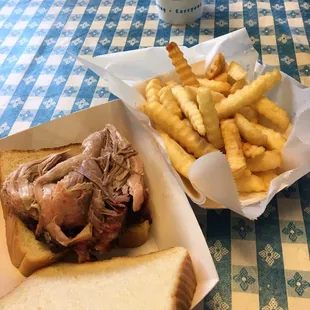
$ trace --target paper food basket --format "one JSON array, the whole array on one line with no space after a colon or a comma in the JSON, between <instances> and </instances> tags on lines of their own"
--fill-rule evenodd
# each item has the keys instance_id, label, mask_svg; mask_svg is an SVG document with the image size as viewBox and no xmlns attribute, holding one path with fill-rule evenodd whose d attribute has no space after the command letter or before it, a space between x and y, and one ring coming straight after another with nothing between
<instances>
[{"instance_id":1,"label":"paper food basket","mask_svg":"<svg viewBox=\"0 0 310 310\"><path fill-rule=\"evenodd\" d=\"M180 177L172 167L161 139L152 127L149 119L136 108L145 102L143 95L145 86L148 80L158 76L163 82L172 78L178 80L166 51L164 47L157 47L94 57L88 56L77 57L80 62L106 80L110 91L124 102L133 114L153 136L166 160L167 165L174 175L180 185L189 197L200 206L215 208L221 206L228 208L250 219L255 219L263 213L267 205L276 193L289 186L310 171L310 89L306 89L300 84L286 74L282 72L282 81L266 95L287 111L291 118L293 127L282 153L281 174L271 182L268 193L256 193L240 199L226 158L220 151L208 154L195 161L190 170L189 177L190 182ZM197 45L191 48L182 48L185 57L192 66L194 73L198 76L203 76L205 69L215 55L219 52L223 53L228 62L234 60L241 64L247 71L249 80L253 80L260 74L273 70L272 67L260 65L257 61L257 53L252 46L250 39L245 29L242 29Z\"/></svg>"},{"instance_id":2,"label":"paper food basket","mask_svg":"<svg viewBox=\"0 0 310 310\"><path fill-rule=\"evenodd\" d=\"M23 150L47 148L82 142L91 133L102 129L109 123L115 126L123 136L127 138L139 153L144 163L146 184L150 192L150 206L153 220L150 237L147 243L137 249L111 251L116 256L128 255L133 256L167 248L175 246L182 246L188 249L192 259L198 282L197 290L194 297L193 306L197 305L210 291L218 281L218 276L206 242L199 225L184 193L167 167L163 157L150 135L124 105L121 101L117 100L66 116L8 137L0 140L0 151L13 149ZM24 280L20 273L11 263L7 249L5 233L5 225L2 213L2 208L0 208L0 297L3 296Z\"/></svg>"}]
</instances>

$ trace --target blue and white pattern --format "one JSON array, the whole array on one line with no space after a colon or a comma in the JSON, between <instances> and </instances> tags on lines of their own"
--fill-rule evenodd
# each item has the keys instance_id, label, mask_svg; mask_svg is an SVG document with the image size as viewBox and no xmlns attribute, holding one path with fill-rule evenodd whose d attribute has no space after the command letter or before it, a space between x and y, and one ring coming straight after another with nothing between
<instances>
[{"instance_id":1,"label":"blue and white pattern","mask_svg":"<svg viewBox=\"0 0 310 310\"><path fill-rule=\"evenodd\" d=\"M165 46L170 40L182 45L191 46L246 26L254 47L259 53L259 60L263 63L276 66L305 85L310 86L310 4L308 0L205 0L202 19L191 24L172 26L159 20L154 0L1 0L0 7L0 138L19 131L113 99L103 80L77 62L72 55L98 55L154 46ZM297 183L274 198L258 221L252 223L227 210L198 211L197 217L207 240L220 276L220 282L205 300L205 309L308 309L310 302L310 272L309 263L310 241L310 176L305 176Z\"/></svg>"}]
</instances>

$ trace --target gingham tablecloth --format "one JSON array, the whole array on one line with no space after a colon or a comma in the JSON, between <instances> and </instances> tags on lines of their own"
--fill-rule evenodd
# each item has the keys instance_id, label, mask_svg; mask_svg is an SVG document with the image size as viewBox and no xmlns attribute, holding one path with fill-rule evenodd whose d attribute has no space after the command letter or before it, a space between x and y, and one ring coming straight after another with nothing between
<instances>
[{"instance_id":1,"label":"gingham tablecloth","mask_svg":"<svg viewBox=\"0 0 310 310\"><path fill-rule=\"evenodd\" d=\"M104 86L104 82L93 73L82 66L69 54L94 55L124 51L151 46L162 46L172 40L182 45L190 46L245 26L263 63L277 65L285 72L304 84L310 86L310 59L309 50L310 28L310 4L308 0L245 1L231 0L221 1L205 0L203 19L187 26L172 26L158 20L154 0L136 0L68 0L20 1L0 1L0 138L67 114L99 104L114 98ZM206 237L220 277L220 282L204 301L205 309L295 310L310 309L310 176L305 176L300 181L278 195L269 205L266 211L258 221L251 222L227 210L209 211L195 209L201 227Z\"/></svg>"}]
</instances>

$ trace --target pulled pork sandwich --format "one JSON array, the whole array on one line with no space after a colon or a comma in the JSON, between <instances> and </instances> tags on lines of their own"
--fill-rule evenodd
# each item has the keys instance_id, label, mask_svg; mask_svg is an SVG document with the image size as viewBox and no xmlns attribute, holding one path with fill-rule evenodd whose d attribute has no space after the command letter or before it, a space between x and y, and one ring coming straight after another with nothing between
<instances>
[{"instance_id":1,"label":"pulled pork sandwich","mask_svg":"<svg viewBox=\"0 0 310 310\"><path fill-rule=\"evenodd\" d=\"M79 262L85 262L94 259L97 253L103 254L119 244L120 240L124 237L122 244L126 246L126 230L130 231L133 239L139 238L134 232L141 233L141 229L148 234L149 223L151 222L150 215L147 205L148 197L148 192L145 187L143 177L144 173L143 164L138 154L127 140L111 125L107 125L103 130L93 133L82 142L82 152L70 157L68 150L55 153L55 149L46 157L22 164L7 177L2 185L1 198L6 224L7 241L12 262L17 267L25 265L23 274L27 275L37 269L45 266L56 260L70 249L77 253ZM18 251L23 253L25 244L16 247L18 241L22 242L24 231L17 228L21 221L32 233L34 241L26 241L26 243L39 242L42 248L50 253L44 261L36 265L36 259L14 263L14 257ZM132 241L135 247L146 241L143 237L141 242ZM32 153L40 154L40 150ZM5 163L1 160L1 166Z\"/></svg>"}]
</instances>

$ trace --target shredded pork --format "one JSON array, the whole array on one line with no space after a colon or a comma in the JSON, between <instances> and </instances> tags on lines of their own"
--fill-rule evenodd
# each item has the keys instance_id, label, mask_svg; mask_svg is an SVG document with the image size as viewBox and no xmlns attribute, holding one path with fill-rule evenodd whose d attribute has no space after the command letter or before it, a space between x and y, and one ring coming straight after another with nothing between
<instances>
[{"instance_id":1,"label":"shredded pork","mask_svg":"<svg viewBox=\"0 0 310 310\"><path fill-rule=\"evenodd\" d=\"M140 209L146 206L148 195L144 185L142 161L129 142L111 125L107 125L103 130L94 133L87 137L82 144L82 153L74 157L66 158L66 153L52 154L45 158L21 165L17 170L10 174L4 183L1 191L3 206L27 222L27 219L35 220L37 224L34 231L37 236L44 236L44 240L48 243L55 243L65 248L72 247L78 255L80 262L89 261L91 251L107 252L111 247L113 241L117 239L130 215L136 213L137 217L144 214ZM72 236L67 232L77 228L79 232Z\"/></svg>"}]
</instances>

